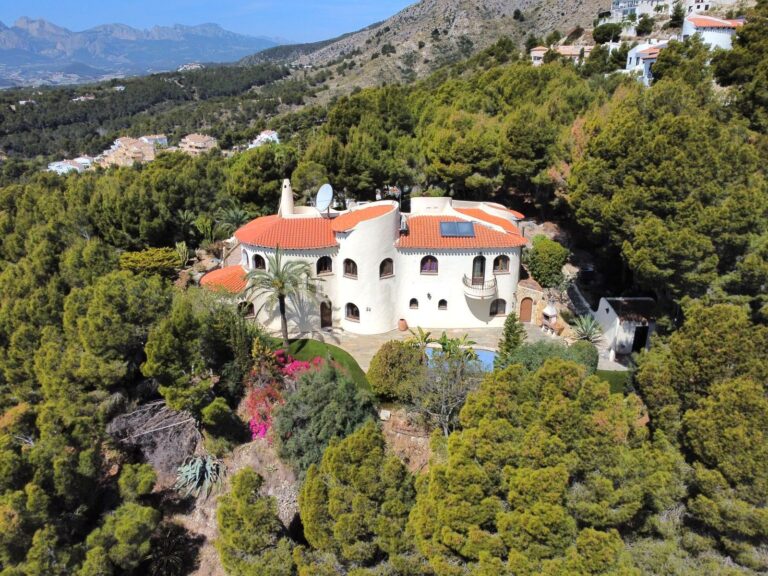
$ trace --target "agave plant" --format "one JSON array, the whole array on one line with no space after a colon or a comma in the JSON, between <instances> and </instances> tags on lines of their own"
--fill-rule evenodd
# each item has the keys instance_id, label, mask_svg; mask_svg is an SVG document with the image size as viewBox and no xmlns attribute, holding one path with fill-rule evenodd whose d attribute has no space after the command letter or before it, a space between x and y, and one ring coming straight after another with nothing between
<instances>
[{"instance_id":1,"label":"agave plant","mask_svg":"<svg viewBox=\"0 0 768 576\"><path fill-rule=\"evenodd\" d=\"M598 343L602 338L602 328L596 319L592 316L587 315L577 316L574 322L574 331L578 340L584 340L593 344Z\"/></svg>"},{"instance_id":2,"label":"agave plant","mask_svg":"<svg viewBox=\"0 0 768 576\"><path fill-rule=\"evenodd\" d=\"M177 479L174 487L176 490L183 491L185 496L193 494L197 497L204 493L206 499L213 488L218 486L223 478L225 472L225 468L222 462L217 458L211 455L195 456L187 458L177 471Z\"/></svg>"}]
</instances>

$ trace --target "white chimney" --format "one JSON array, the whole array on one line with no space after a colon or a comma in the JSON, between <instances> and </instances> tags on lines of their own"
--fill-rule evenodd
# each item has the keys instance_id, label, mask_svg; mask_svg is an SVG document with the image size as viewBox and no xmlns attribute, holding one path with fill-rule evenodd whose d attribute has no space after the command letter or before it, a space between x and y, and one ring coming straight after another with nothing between
<instances>
[{"instance_id":1,"label":"white chimney","mask_svg":"<svg viewBox=\"0 0 768 576\"><path fill-rule=\"evenodd\" d=\"M280 205L278 211L278 215L284 217L290 217L294 212L293 192L289 179L284 179L282 189Z\"/></svg>"}]
</instances>

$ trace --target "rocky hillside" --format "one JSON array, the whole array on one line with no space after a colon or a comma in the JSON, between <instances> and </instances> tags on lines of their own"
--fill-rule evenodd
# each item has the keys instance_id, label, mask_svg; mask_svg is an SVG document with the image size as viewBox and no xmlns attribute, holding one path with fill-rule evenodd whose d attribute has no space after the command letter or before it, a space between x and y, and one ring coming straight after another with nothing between
<instances>
[{"instance_id":1,"label":"rocky hillside","mask_svg":"<svg viewBox=\"0 0 768 576\"><path fill-rule=\"evenodd\" d=\"M384 83L407 81L425 75L441 66L465 57L496 42L501 36L508 36L521 44L528 35L543 36L554 30L567 34L578 26L590 27L598 12L608 7L610 0L423 0L406 8L389 19L311 50L293 53L293 63L304 68L331 67L336 81L328 84L334 94L356 86L364 87ZM281 54L278 50L272 49L273 54Z\"/></svg>"}]
</instances>

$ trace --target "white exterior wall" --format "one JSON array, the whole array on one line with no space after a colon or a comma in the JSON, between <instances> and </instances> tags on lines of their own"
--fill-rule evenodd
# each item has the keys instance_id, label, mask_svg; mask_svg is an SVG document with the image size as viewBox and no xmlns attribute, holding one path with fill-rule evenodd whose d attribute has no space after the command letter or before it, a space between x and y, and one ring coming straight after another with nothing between
<instances>
[{"instance_id":1,"label":"white exterior wall","mask_svg":"<svg viewBox=\"0 0 768 576\"><path fill-rule=\"evenodd\" d=\"M728 28L705 28L707 27L698 28L692 23L686 19L683 26L682 34L683 40L698 33L701 37L703 43L709 45L710 49L721 48L727 50L732 49L732 39L736 29Z\"/></svg>"},{"instance_id":2,"label":"white exterior wall","mask_svg":"<svg viewBox=\"0 0 768 576\"><path fill-rule=\"evenodd\" d=\"M472 328L503 325L506 316L491 317L489 313L491 301L500 298L506 300L506 312L516 311L516 292L519 275L521 248L510 248L509 251L474 250L462 252L431 251L419 249L404 249L400 251L399 293L396 304L399 318L404 318L410 327L420 326L434 328ZM497 275L497 292L495 296L481 299L467 297L463 280L464 275L471 277L474 258L480 253L486 258L485 275L486 281L493 279L493 259L502 253L510 258L510 273ZM421 274L421 259L429 254L438 259L438 274ZM417 310L409 308L411 298L417 298L419 306ZM447 310L438 310L438 304L441 299L447 300Z\"/></svg>"},{"instance_id":3,"label":"white exterior wall","mask_svg":"<svg viewBox=\"0 0 768 576\"><path fill-rule=\"evenodd\" d=\"M602 297L596 310L592 312L593 317L598 321L602 329L603 335L603 342L611 349L613 349L615 340L619 329L619 318L611 305L607 301Z\"/></svg>"},{"instance_id":4,"label":"white exterior wall","mask_svg":"<svg viewBox=\"0 0 768 576\"><path fill-rule=\"evenodd\" d=\"M341 312L337 309L335 301L337 285L334 280L340 272L341 262L338 258L338 248L332 248L324 249L307 251L281 250L281 256L287 259L304 261L308 263L312 271L313 278L316 278L317 262L322 256L328 256L332 258L333 264L333 274L321 276L322 281L316 283L317 293L314 297L306 296L299 301L291 300L286 303L288 326L289 332L307 332L320 329L320 302L327 298L333 303L333 325L339 325ZM264 305L266 298L253 298L254 307L261 321L268 330L277 331L281 328L279 311L276 304L273 309ZM268 267L268 257L274 255L275 250L241 244L241 263L247 271L253 270L253 257L257 254L263 257Z\"/></svg>"},{"instance_id":5,"label":"white exterior wall","mask_svg":"<svg viewBox=\"0 0 768 576\"><path fill-rule=\"evenodd\" d=\"M394 304L396 297L401 268L394 245L399 233L400 215L399 210L395 209L385 215L358 223L352 231L335 234L340 245L338 259L338 273L335 279L338 286L336 298L333 302L334 312L338 307L341 321L338 325L346 331L361 334L373 334L387 332L396 327L397 318ZM379 268L382 261L387 258L392 258L394 266L394 277L379 278ZM357 265L358 274L356 279L345 277L343 273L343 263L345 259L352 259ZM350 320L345 317L346 303L354 303L360 311L360 322Z\"/></svg>"},{"instance_id":6,"label":"white exterior wall","mask_svg":"<svg viewBox=\"0 0 768 576\"><path fill-rule=\"evenodd\" d=\"M610 18L603 19L600 23L604 23L609 22L614 23L618 23L633 14L638 18L643 15L647 15L651 17L658 16L665 16L670 14L674 0L614 0L612 3ZM656 11L658 6L660 11Z\"/></svg>"}]
</instances>

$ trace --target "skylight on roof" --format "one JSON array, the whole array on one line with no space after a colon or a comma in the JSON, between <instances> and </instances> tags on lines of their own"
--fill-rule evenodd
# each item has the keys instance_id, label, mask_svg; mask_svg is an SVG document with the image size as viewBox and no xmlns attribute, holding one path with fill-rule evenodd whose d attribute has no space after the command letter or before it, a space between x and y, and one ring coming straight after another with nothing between
<instances>
[{"instance_id":1,"label":"skylight on roof","mask_svg":"<svg viewBox=\"0 0 768 576\"><path fill-rule=\"evenodd\" d=\"M467 237L471 238L475 237L474 223L470 222L452 222L440 222L440 232L442 237Z\"/></svg>"}]
</instances>

